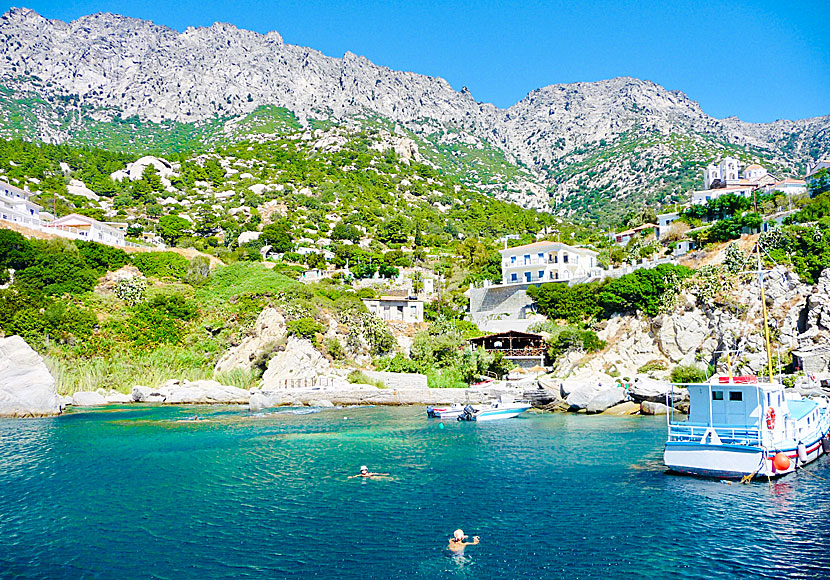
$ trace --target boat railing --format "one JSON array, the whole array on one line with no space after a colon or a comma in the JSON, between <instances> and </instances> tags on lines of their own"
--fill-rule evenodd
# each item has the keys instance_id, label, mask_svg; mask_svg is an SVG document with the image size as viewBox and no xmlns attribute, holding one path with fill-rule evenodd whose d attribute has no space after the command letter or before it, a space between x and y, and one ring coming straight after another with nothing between
<instances>
[{"instance_id":1,"label":"boat railing","mask_svg":"<svg viewBox=\"0 0 830 580\"><path fill-rule=\"evenodd\" d=\"M739 426L733 427L701 425L694 425L687 423L673 423L669 422L669 441L688 442L700 442L709 430L713 430L721 441L728 444L747 445L758 445L761 438L760 428Z\"/></svg>"}]
</instances>

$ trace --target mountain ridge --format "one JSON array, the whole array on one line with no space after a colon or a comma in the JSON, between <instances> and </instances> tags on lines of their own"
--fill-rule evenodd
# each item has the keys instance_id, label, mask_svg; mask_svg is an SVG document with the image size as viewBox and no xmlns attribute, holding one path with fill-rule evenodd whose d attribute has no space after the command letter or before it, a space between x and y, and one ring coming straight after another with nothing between
<instances>
[{"instance_id":1,"label":"mountain ridge","mask_svg":"<svg viewBox=\"0 0 830 580\"><path fill-rule=\"evenodd\" d=\"M342 58L328 56L317 50L285 43L277 31L261 34L224 23L178 31L152 22L108 13L88 14L69 23L45 18L31 9L12 9L0 18L0 84L9 96L0 96L0 127L9 102L27 93L42 108L22 131L45 141L66 142L79 124L94 122L108 123L134 117L157 124L175 122L199 127L222 119L235 120L254 113L263 106L288 108L305 127L313 120L338 122L377 114L401 130L435 142L454 132L472 148L497 147L510 162L528 169L527 184L502 183L504 188L543 187L564 214L586 211L597 201L636 203L646 201L678 202L697 179L699 168L725 154L737 155L743 162L762 162L782 176L801 174L808 163L830 151L830 116L752 124L736 118L717 119L706 114L698 103L680 90L669 90L651 81L628 77L539 87L506 109L476 100L466 86L457 92L446 79L390 69L347 51Z\"/></svg>"}]
</instances>

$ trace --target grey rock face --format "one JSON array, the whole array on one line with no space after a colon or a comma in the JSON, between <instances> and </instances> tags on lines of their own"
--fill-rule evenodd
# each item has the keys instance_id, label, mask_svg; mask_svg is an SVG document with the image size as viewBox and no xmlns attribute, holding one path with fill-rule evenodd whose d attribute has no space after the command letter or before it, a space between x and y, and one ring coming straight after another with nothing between
<instances>
[{"instance_id":1,"label":"grey rock face","mask_svg":"<svg viewBox=\"0 0 830 580\"><path fill-rule=\"evenodd\" d=\"M329 371L330 367L328 360L307 340L290 337L287 341L285 350L279 353L270 360L268 366L262 378L262 390L272 390L292 387L297 381L304 380L310 381Z\"/></svg>"},{"instance_id":2,"label":"grey rock face","mask_svg":"<svg viewBox=\"0 0 830 580\"><path fill-rule=\"evenodd\" d=\"M640 406L641 410L641 414L646 415L664 415L669 412L669 408L665 404L648 401L643 401Z\"/></svg>"},{"instance_id":3,"label":"grey rock face","mask_svg":"<svg viewBox=\"0 0 830 580\"><path fill-rule=\"evenodd\" d=\"M217 363L214 370L215 373L230 371L234 369L252 369L254 364L258 357L270 352L276 342L285 337L286 327L284 318L275 308L265 308L257 318L252 335L247 337L238 345L229 350Z\"/></svg>"},{"instance_id":4,"label":"grey rock face","mask_svg":"<svg viewBox=\"0 0 830 580\"><path fill-rule=\"evenodd\" d=\"M19 336L0 338L0 416L27 417L57 415L61 412L60 400L56 390L55 381L39 355Z\"/></svg>"}]
</instances>

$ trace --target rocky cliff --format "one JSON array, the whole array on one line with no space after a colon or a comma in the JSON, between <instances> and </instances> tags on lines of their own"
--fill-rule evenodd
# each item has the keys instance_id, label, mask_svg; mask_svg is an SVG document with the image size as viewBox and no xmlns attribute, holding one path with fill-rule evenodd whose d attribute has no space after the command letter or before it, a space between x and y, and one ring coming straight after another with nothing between
<instances>
[{"instance_id":1,"label":"rocky cliff","mask_svg":"<svg viewBox=\"0 0 830 580\"><path fill-rule=\"evenodd\" d=\"M334 120L381 117L441 147L457 150L459 143L473 151L498 147L510 161L533 174L518 184L502 185L539 192L549 188L564 213L591 212L597 200L609 201L678 198L697 180L699 166L729 152L749 162L761 160L780 174L801 172L805 162L828 152L830 117L752 125L733 118L718 121L704 113L698 104L679 91L669 91L652 82L629 78L542 87L506 110L476 100L466 88L456 92L444 79L384 68L349 52L337 59L308 48L285 44L277 31L263 35L218 23L208 28L189 28L182 33L150 22L109 14L89 15L69 23L44 18L30 9L12 9L0 18L0 134L36 133L42 140L70 141L79 125L135 118L157 122L177 122L200 125L222 118L216 131L235 132L246 115L263 106L277 105L293 112L304 123L310 118ZM475 179L475 164L467 168Z\"/></svg>"}]
</instances>

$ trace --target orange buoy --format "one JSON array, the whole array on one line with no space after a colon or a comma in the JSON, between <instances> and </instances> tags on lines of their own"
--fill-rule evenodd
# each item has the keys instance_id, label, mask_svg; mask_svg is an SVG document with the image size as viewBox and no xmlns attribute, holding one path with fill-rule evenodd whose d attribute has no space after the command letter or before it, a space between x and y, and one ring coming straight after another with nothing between
<instances>
[{"instance_id":1,"label":"orange buoy","mask_svg":"<svg viewBox=\"0 0 830 580\"><path fill-rule=\"evenodd\" d=\"M773 459L773 465L777 471L785 471L789 468L791 463L789 457L782 452L778 452Z\"/></svg>"}]
</instances>

